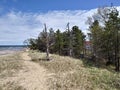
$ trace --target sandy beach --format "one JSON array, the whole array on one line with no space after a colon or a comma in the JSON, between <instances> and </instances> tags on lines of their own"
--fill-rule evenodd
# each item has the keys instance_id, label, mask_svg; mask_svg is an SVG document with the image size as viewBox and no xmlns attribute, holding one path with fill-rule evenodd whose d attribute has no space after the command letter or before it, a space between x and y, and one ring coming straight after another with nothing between
<instances>
[{"instance_id":1,"label":"sandy beach","mask_svg":"<svg viewBox=\"0 0 120 90\"><path fill-rule=\"evenodd\" d=\"M2 48L0 48L0 56L9 55L22 51L26 51L27 49L28 48L15 47L6 47L8 48L4 47Z\"/></svg>"},{"instance_id":2,"label":"sandy beach","mask_svg":"<svg viewBox=\"0 0 120 90\"><path fill-rule=\"evenodd\" d=\"M5 50L4 51L0 51L0 56L12 54L18 52L18 51Z\"/></svg>"}]
</instances>

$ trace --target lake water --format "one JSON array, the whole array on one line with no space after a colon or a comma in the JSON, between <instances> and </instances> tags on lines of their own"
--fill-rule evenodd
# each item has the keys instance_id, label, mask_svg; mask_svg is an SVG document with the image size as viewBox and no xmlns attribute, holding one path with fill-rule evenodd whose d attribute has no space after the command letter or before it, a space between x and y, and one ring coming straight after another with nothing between
<instances>
[{"instance_id":1,"label":"lake water","mask_svg":"<svg viewBox=\"0 0 120 90\"><path fill-rule=\"evenodd\" d=\"M16 45L12 46L0 46L0 55L4 55L14 53L15 52L24 50L26 47L27 46L17 46L19 45L15 46Z\"/></svg>"}]
</instances>

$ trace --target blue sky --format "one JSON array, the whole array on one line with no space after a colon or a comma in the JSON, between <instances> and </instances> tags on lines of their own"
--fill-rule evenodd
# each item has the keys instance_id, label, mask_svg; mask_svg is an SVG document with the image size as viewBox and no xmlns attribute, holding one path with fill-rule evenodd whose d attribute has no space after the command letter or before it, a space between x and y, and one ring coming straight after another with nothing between
<instances>
[{"instance_id":1,"label":"blue sky","mask_svg":"<svg viewBox=\"0 0 120 90\"><path fill-rule=\"evenodd\" d=\"M3 8L4 11L10 11L12 9L24 12L47 12L53 10L79 10L79 9L83 10L87 10L103 6L110 6L111 2L112 3L116 6L119 6L120 4L120 0L0 0L0 7Z\"/></svg>"},{"instance_id":2,"label":"blue sky","mask_svg":"<svg viewBox=\"0 0 120 90\"><path fill-rule=\"evenodd\" d=\"M104 6L110 6L110 5L112 2L114 6L120 6L120 0L0 0L0 45L5 45L12 44L16 45L23 44L23 41L27 39L28 38L36 38L38 35L43 29L43 24L46 23L48 29L52 27L55 30L59 29L58 28L62 31L64 31L66 29L66 25L69 21L71 28L73 25L77 25L84 33L87 33L88 31L88 25L85 24L86 21L88 17L92 16L97 10L96 8Z\"/></svg>"}]
</instances>

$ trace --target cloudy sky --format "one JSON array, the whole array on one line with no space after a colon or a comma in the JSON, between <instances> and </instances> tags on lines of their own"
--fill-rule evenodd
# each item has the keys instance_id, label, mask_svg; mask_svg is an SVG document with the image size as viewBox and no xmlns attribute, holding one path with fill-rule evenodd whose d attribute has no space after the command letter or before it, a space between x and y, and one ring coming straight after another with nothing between
<instances>
[{"instance_id":1,"label":"cloudy sky","mask_svg":"<svg viewBox=\"0 0 120 90\"><path fill-rule=\"evenodd\" d=\"M71 28L73 25L77 25L85 34L87 31L88 25L85 24L87 17L92 16L97 10L96 8L104 6L110 6L111 2L112 3L116 6L119 6L120 4L120 0L0 0L0 45L16 45L23 44L23 41L27 39L28 38L35 38L43 29L43 24L46 23L48 29L52 27L55 30L59 29L58 28L62 31L64 31L66 29L66 25L69 21Z\"/></svg>"}]
</instances>

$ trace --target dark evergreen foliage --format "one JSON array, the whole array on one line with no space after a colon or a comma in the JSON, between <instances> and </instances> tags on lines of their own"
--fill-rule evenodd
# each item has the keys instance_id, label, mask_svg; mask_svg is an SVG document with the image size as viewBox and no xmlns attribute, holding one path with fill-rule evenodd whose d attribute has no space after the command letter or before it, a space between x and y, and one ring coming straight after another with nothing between
<instances>
[{"instance_id":1,"label":"dark evergreen foliage","mask_svg":"<svg viewBox=\"0 0 120 90\"><path fill-rule=\"evenodd\" d=\"M120 62L119 63L120 55L120 49L119 51L120 47L120 20L119 13L116 8L113 7L109 8L104 8L103 11L104 11L104 9L109 12L104 12L103 13L101 9L101 14L99 11L99 15L102 15L102 19L104 19L104 23L101 23L104 25L100 25L101 21L100 22L101 18L100 17L100 21L98 17L97 21L95 18L94 21L90 26L90 29L89 27L91 37L90 40L92 44L91 46L92 48L92 54L95 56L95 61L97 62L97 63L100 61L97 61L100 57L100 60L104 58L105 61L106 59L106 65L114 64L116 68L115 69L116 71L120 71L119 68L120 70L120 64L119 66Z\"/></svg>"},{"instance_id":2,"label":"dark evergreen foliage","mask_svg":"<svg viewBox=\"0 0 120 90\"><path fill-rule=\"evenodd\" d=\"M120 55L120 20L119 13L116 8L112 7L110 8L104 8L98 9L98 13L91 18L89 16L88 21L88 22L90 26L89 29L90 33L88 34L89 36L90 44L90 48L88 51L88 56L92 55L91 56L96 65L101 64L100 62L106 62L106 65L110 65L111 64L115 66L115 70L118 71L120 71L120 61L119 63ZM31 39L27 40L28 46L32 49L34 50L37 49L43 52L46 52L46 49L49 48L49 52L61 55L70 56L77 58L81 57L80 56L84 57L82 56L86 53L85 42L85 36L79 28L78 26L73 26L70 30L69 26L69 22L67 25L68 29L63 32L60 32L59 28L55 33L54 30L52 28L49 30L49 34L47 31L47 39L49 43L47 43L49 47L46 46L46 33L43 29L43 32L40 33L37 39Z\"/></svg>"},{"instance_id":3,"label":"dark evergreen foliage","mask_svg":"<svg viewBox=\"0 0 120 90\"><path fill-rule=\"evenodd\" d=\"M79 26L73 26L72 30L70 31L60 32L59 28L55 33L54 30L52 28L50 29L48 34L49 44L49 49L50 53L53 53L61 55L69 56L70 54L69 55L70 43L70 39L71 41L71 45L72 49L71 47L72 52L71 52L73 57L79 58L81 52L82 54L83 50L83 46L84 47L83 43L84 43L83 41L84 39L82 31L77 27ZM37 39L30 39L28 40L29 44L29 47L32 49L37 49L43 52L47 51L46 50L46 34L44 30L42 30L44 31L40 33ZM71 32L72 38L70 35Z\"/></svg>"}]
</instances>

